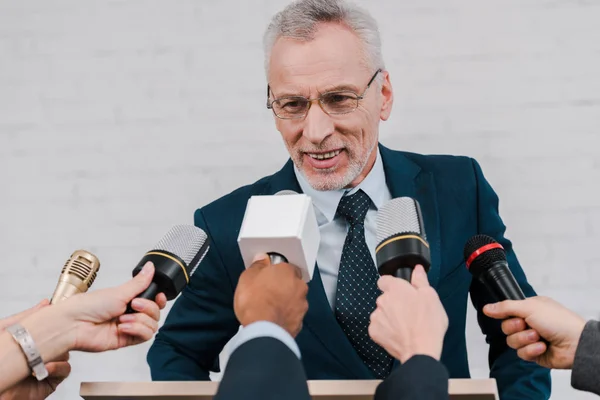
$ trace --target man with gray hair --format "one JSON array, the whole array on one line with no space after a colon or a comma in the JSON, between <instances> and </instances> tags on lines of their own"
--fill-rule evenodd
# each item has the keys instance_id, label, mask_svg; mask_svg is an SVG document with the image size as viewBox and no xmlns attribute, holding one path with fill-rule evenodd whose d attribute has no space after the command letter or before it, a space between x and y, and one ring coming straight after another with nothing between
<instances>
[{"instance_id":1,"label":"man with gray hair","mask_svg":"<svg viewBox=\"0 0 600 400\"><path fill-rule=\"evenodd\" d=\"M309 285L308 297L309 309L303 321L303 328L296 338L308 379L383 379L400 363L373 341L368 332L369 320L380 292L376 285L379 277L374 261L377 210L390 199L403 196L415 198L420 204L431 251L430 284L438 293L449 319L441 360L452 378L469 378L465 332L468 294L478 312L478 321L489 345L490 376L496 379L502 399L548 399L550 394L550 370L519 359L515 351L508 347L499 322L482 313L483 306L495 301L480 282L473 280L464 265L462 250L466 241L475 234L490 235L505 248L513 274L527 296L535 296L508 240L504 237L505 227L498 213L498 198L476 161L467 157L416 154L388 149L379 143L379 123L390 118L394 96L389 74L384 65L377 23L366 11L340 0L301 0L291 4L273 18L265 34L265 64L268 84L266 102L291 157L280 171L241 188L195 211L195 223L211 236L211 250L174 306L148 354L153 380L189 380L208 379L209 371L217 369L219 353L239 328L233 305L234 291L244 266L236 240L248 200L252 195L271 195L283 190L292 190L310 195L316 210L321 239L314 276Z\"/></svg>"}]
</instances>

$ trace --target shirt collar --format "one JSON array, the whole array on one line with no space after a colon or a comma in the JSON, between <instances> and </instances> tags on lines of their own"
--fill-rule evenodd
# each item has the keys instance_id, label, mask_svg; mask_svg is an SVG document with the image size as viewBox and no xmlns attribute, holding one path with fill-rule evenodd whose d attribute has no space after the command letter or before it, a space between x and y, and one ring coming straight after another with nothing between
<instances>
[{"instance_id":1,"label":"shirt collar","mask_svg":"<svg viewBox=\"0 0 600 400\"><path fill-rule=\"evenodd\" d=\"M327 221L319 221L319 225L326 222L331 222L334 218L341 198L345 195L350 195L355 193L361 189L369 196L376 209L382 206L385 200L385 192L383 189L385 186L385 174L378 146L375 164L369 173L360 184L353 188L328 191L319 191L314 189L294 165L294 171L300 187L305 194L310 196L318 214L320 213Z\"/></svg>"}]
</instances>

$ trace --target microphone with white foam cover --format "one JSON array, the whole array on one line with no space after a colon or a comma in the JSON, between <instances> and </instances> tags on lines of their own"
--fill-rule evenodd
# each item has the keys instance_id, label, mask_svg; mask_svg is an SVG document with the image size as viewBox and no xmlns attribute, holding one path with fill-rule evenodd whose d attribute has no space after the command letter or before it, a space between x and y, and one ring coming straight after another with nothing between
<instances>
[{"instance_id":1,"label":"microphone with white foam cover","mask_svg":"<svg viewBox=\"0 0 600 400\"><path fill-rule=\"evenodd\" d=\"M430 251L425 232L423 221L419 204L416 200L409 197L401 197L390 200L377 212L377 239L376 258L378 270L381 275L390 275L404 279L410 282L413 270L416 265L421 264L427 273L430 266Z\"/></svg>"},{"instance_id":2,"label":"microphone with white foam cover","mask_svg":"<svg viewBox=\"0 0 600 400\"><path fill-rule=\"evenodd\" d=\"M284 262L297 266L301 270L303 279L306 283L312 279L320 240L320 234L311 198L305 194L299 194L290 190L283 190L273 195L261 195L253 196L249 199L238 238L238 244L246 268L250 267L255 256L262 253L268 254L273 264Z\"/></svg>"}]
</instances>

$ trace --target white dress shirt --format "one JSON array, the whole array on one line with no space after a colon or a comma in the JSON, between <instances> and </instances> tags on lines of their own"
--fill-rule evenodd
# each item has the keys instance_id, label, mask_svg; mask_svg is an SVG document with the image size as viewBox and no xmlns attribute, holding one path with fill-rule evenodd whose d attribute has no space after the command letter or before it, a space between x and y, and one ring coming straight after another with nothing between
<instances>
[{"instance_id":1,"label":"white dress shirt","mask_svg":"<svg viewBox=\"0 0 600 400\"><path fill-rule=\"evenodd\" d=\"M376 232L376 222L377 210L393 197L387 186L381 156L377 147L377 157L373 168L361 183L354 188L331 191L318 191L312 188L300 172L294 167L296 177L303 192L312 198L314 208L321 236L321 240L317 256L317 263L325 292L331 307L334 311L336 295L338 272L344 243L349 227L344 217L336 216L337 207L343 195L350 195L361 189L368 195L373 203L367 213L365 220L365 239L375 264Z\"/></svg>"}]
</instances>

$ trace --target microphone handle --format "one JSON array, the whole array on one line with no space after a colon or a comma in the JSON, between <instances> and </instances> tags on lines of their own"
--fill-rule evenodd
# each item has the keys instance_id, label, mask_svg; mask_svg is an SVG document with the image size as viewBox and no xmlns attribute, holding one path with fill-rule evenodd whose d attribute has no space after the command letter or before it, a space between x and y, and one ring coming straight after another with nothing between
<instances>
[{"instance_id":1,"label":"microphone handle","mask_svg":"<svg viewBox=\"0 0 600 400\"><path fill-rule=\"evenodd\" d=\"M526 298L508 266L507 262L497 262L490 267L484 270L480 275L480 279L491 291L495 295L499 301L508 300L523 300Z\"/></svg>"},{"instance_id":2,"label":"microphone handle","mask_svg":"<svg viewBox=\"0 0 600 400\"><path fill-rule=\"evenodd\" d=\"M288 263L288 261L286 257L281 254L274 252L270 252L266 254L270 255L269 256L271 264Z\"/></svg>"},{"instance_id":3,"label":"microphone handle","mask_svg":"<svg viewBox=\"0 0 600 400\"><path fill-rule=\"evenodd\" d=\"M480 277L480 279L496 297L499 301L510 300L525 300L526 297L518 284L507 263L505 262L497 262L491 267L483 271ZM548 349L550 345L548 341L540 336L540 341L546 344ZM531 329L527 324L526 329Z\"/></svg>"},{"instance_id":4,"label":"microphone handle","mask_svg":"<svg viewBox=\"0 0 600 400\"><path fill-rule=\"evenodd\" d=\"M158 284L153 281L154 282L151 282L147 289L141 293L135 298L142 298L154 301L159 292L159 289ZM129 303L126 310L126 314L136 313L138 311L136 311L132 308L131 303Z\"/></svg>"},{"instance_id":5,"label":"microphone handle","mask_svg":"<svg viewBox=\"0 0 600 400\"><path fill-rule=\"evenodd\" d=\"M412 267L400 267L396 270L395 275L395 277L398 278L403 279L410 283L412 275L413 269Z\"/></svg>"}]
</instances>

